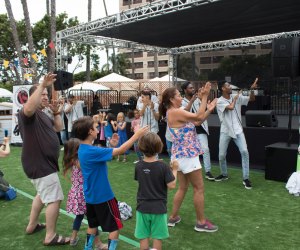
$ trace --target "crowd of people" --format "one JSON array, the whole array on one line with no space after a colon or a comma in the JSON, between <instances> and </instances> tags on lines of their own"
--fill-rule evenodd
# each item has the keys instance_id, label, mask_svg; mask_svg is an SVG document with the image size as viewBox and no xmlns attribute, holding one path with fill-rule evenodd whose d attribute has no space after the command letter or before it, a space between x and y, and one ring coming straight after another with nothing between
<instances>
[{"instance_id":1,"label":"crowd of people","mask_svg":"<svg viewBox=\"0 0 300 250\"><path fill-rule=\"evenodd\" d=\"M200 232L216 232L219 227L207 219L204 213L204 186L201 161L202 157L205 173L205 178L211 181L221 181L228 180L226 154L229 141L233 140L241 152L243 173L242 182L246 189L252 189L249 173L249 155L241 121L241 106L255 100L253 92L248 96L232 95L230 83L221 81L219 88L222 92L222 97L209 101L211 82L207 83L196 91L193 85L188 81L182 85L182 94L175 86L164 90L160 101L148 87L142 91L131 121L132 136L128 137L126 131L126 118L123 112L116 114L100 112L92 116L83 116L83 101L77 101L74 96L69 96L67 102L63 95L56 101L49 102L47 88L53 84L57 75L50 73L44 77L42 82L31 87L28 101L18 113L19 130L23 141L22 156L22 164L25 173L32 183L37 193L33 201L26 233L33 234L44 229L46 232L43 244L48 246L69 244L73 246L77 245L79 239L78 234L83 218L87 216L88 226L86 237L85 249L105 249L114 250L118 246L119 230L123 227L117 200L112 189L108 176L107 162L115 159L126 163L129 150L133 145L137 156L134 179L138 182L135 237L140 240L140 249L162 249L162 240L169 237L168 226L172 227L181 222L180 209L190 184L193 189L193 202L196 217L194 230ZM63 172L65 176L70 171L72 185L67 197L67 211L75 215L71 237L66 237L57 233L56 228L60 205L64 197L59 178L59 140L56 133L60 133L63 144ZM215 178L211 172L210 150L208 145L209 133L207 118L216 107L221 124L219 147L219 161L221 174ZM167 147L170 158L170 165L163 162L159 156L162 152L164 139L158 136L160 118L166 123L166 137ZM167 214L167 190L175 188L178 178L178 184L169 218ZM104 232L108 232L108 244L104 244L99 238L99 225ZM39 219L41 210L46 205L46 224L41 223ZM255 80L250 89L256 88L258 79ZM68 131L65 130L65 115L67 119ZM153 248L151 248L149 239L153 239Z\"/></svg>"}]
</instances>

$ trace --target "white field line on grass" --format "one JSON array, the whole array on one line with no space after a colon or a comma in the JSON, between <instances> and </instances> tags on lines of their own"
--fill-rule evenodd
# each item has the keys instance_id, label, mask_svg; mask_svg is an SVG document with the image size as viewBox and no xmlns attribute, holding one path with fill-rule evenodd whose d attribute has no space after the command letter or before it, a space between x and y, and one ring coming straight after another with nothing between
<instances>
[{"instance_id":1,"label":"white field line on grass","mask_svg":"<svg viewBox=\"0 0 300 250\"><path fill-rule=\"evenodd\" d=\"M119 239L137 248L141 247L140 246L139 242L136 241L126 237L127 236L122 236L120 233L119 238ZM35 198L31 195L21 190L16 188L16 191L20 194L32 200ZM65 210L61 209L60 208L60 213L69 217L74 218L75 218L75 215L67 213ZM87 225L88 225L88 223L86 219L82 219L84 220L82 222Z\"/></svg>"}]
</instances>

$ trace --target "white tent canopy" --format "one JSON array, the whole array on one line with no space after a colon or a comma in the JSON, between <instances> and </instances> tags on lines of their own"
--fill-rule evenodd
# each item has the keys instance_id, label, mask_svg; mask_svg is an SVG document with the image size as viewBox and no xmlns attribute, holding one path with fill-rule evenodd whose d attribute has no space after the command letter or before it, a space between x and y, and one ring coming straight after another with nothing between
<instances>
[{"instance_id":1,"label":"white tent canopy","mask_svg":"<svg viewBox=\"0 0 300 250\"><path fill-rule=\"evenodd\" d=\"M135 80L131 79L121 75L115 73L111 73L111 74L105 76L94 81L95 82L101 83L102 82L135 82Z\"/></svg>"},{"instance_id":2,"label":"white tent canopy","mask_svg":"<svg viewBox=\"0 0 300 250\"><path fill-rule=\"evenodd\" d=\"M160 82L158 81L167 82L172 81L172 75L167 74L167 75L164 76L159 78L156 77L156 78L149 80L151 81L155 81ZM177 77L177 82L186 82L187 80L182 79Z\"/></svg>"},{"instance_id":3,"label":"white tent canopy","mask_svg":"<svg viewBox=\"0 0 300 250\"><path fill-rule=\"evenodd\" d=\"M12 98L13 97L13 93L10 91L6 89L2 88L0 88L0 97L11 97Z\"/></svg>"},{"instance_id":4,"label":"white tent canopy","mask_svg":"<svg viewBox=\"0 0 300 250\"><path fill-rule=\"evenodd\" d=\"M98 83L92 82L82 82L84 83L74 85L74 86L68 89L68 91L73 90L93 90L91 91L95 92L99 90L110 90L109 88Z\"/></svg>"}]
</instances>

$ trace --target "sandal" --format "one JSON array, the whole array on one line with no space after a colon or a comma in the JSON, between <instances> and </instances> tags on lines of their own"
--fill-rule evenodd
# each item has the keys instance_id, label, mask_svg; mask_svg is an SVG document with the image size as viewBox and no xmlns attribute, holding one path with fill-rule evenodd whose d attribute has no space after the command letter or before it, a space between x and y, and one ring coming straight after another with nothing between
<instances>
[{"instance_id":1,"label":"sandal","mask_svg":"<svg viewBox=\"0 0 300 250\"><path fill-rule=\"evenodd\" d=\"M47 225L38 223L34 229L33 231L28 233L28 232L25 234L30 235L36 233L46 228L46 226Z\"/></svg>"},{"instance_id":2,"label":"sandal","mask_svg":"<svg viewBox=\"0 0 300 250\"><path fill-rule=\"evenodd\" d=\"M60 235L56 234L54 238L48 243L45 243L44 241L43 245L46 246L50 246L63 245L70 244L70 239L66 237L64 237Z\"/></svg>"},{"instance_id":3,"label":"sandal","mask_svg":"<svg viewBox=\"0 0 300 250\"><path fill-rule=\"evenodd\" d=\"M76 246L78 244L79 238L80 237L77 237L73 239L70 239L70 246Z\"/></svg>"},{"instance_id":4,"label":"sandal","mask_svg":"<svg viewBox=\"0 0 300 250\"><path fill-rule=\"evenodd\" d=\"M95 250L108 250L108 245L103 243L100 244L95 246Z\"/></svg>"}]
</instances>

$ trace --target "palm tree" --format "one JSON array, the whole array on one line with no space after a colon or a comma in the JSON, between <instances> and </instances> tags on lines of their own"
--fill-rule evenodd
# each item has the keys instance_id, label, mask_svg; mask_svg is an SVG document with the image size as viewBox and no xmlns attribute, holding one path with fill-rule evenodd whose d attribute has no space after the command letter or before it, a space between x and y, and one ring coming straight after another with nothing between
<instances>
[{"instance_id":1,"label":"palm tree","mask_svg":"<svg viewBox=\"0 0 300 250\"><path fill-rule=\"evenodd\" d=\"M86 80L89 81L90 81L90 45L87 45L86 60ZM91 20L91 14L92 4L92 0L88 0L88 22L92 21Z\"/></svg>"},{"instance_id":2,"label":"palm tree","mask_svg":"<svg viewBox=\"0 0 300 250\"><path fill-rule=\"evenodd\" d=\"M10 2L9 0L5 0L6 9L8 14L10 25L10 26L12 30L12 34L15 46L19 60L21 67L21 69L24 68L24 65L22 53L20 41L18 35L18 33L15 20L13 14ZM17 84L21 84L23 77L22 75L20 76L17 69L15 69L16 76L17 80ZM21 71L22 73L22 70Z\"/></svg>"},{"instance_id":3,"label":"palm tree","mask_svg":"<svg viewBox=\"0 0 300 250\"><path fill-rule=\"evenodd\" d=\"M51 0L51 6L50 27L50 39L51 41L55 41L56 35L56 0ZM55 50L51 49L49 52L51 52L48 54L49 62L48 67L48 71L53 72L55 68Z\"/></svg>"},{"instance_id":4,"label":"palm tree","mask_svg":"<svg viewBox=\"0 0 300 250\"><path fill-rule=\"evenodd\" d=\"M27 1L25 0L21 0L22 5L23 7L23 11L25 20L26 30L26 34L28 42L28 46L30 55L36 54L35 53L34 45L33 41L32 30L30 22L29 14L28 10ZM34 74L32 80L34 83L35 81L37 69L37 65L35 60L30 56L31 69L32 67Z\"/></svg>"}]
</instances>

